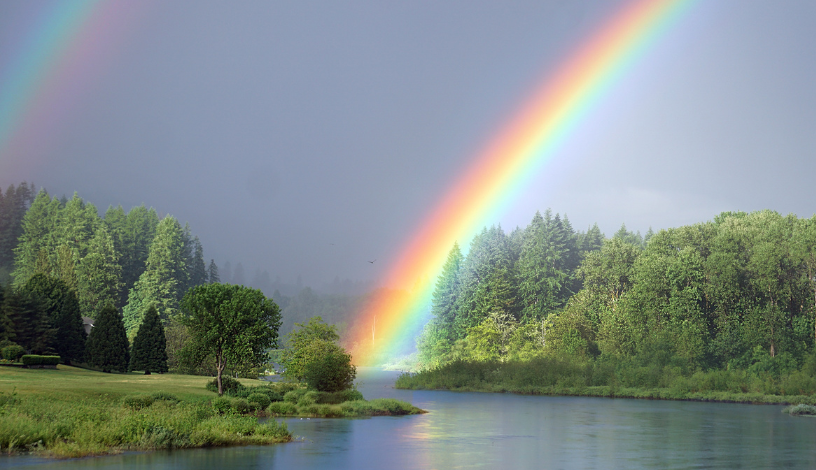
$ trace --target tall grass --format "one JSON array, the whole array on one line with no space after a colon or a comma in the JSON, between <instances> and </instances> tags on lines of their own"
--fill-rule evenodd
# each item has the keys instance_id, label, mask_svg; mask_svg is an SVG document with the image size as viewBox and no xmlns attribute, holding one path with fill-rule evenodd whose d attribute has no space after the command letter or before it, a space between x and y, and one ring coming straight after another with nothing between
<instances>
[{"instance_id":1,"label":"tall grass","mask_svg":"<svg viewBox=\"0 0 816 470\"><path fill-rule=\"evenodd\" d=\"M395 384L398 389L438 389L464 391L508 392L529 394L598 396L766 403L803 403L816 404L816 377L805 367L801 370L774 373L760 370L724 370L692 371L674 364L645 363L634 359L601 357L593 360L552 357L539 357L528 361L490 362L476 362L456 361L431 370L401 375Z\"/></svg>"},{"instance_id":2,"label":"tall grass","mask_svg":"<svg viewBox=\"0 0 816 470\"><path fill-rule=\"evenodd\" d=\"M185 376L165 376L160 382L174 392L152 390L147 384L156 384L128 374L115 375L60 367L58 371L24 371L15 375L15 386L9 387L9 381L0 380L0 448L4 452L30 451L56 457L76 457L131 450L146 450L277 443L292 440L285 424L270 420L260 425L256 417L229 413L222 414L211 405L211 393L204 389L205 378L192 379ZM48 377L53 387L41 386ZM8 379L10 375L3 373L0 379Z\"/></svg>"}]
</instances>

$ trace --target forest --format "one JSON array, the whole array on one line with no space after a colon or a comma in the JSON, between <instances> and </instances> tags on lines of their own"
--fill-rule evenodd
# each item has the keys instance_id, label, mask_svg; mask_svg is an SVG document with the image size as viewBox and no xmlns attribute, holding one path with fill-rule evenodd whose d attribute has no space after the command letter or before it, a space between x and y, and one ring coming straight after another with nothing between
<instances>
[{"instance_id":1,"label":"forest","mask_svg":"<svg viewBox=\"0 0 816 470\"><path fill-rule=\"evenodd\" d=\"M166 329L170 370L175 371L210 373L204 370L183 370L174 353L186 342L185 329L179 320L180 305L185 293L195 286L221 282L254 286L273 298L284 313L284 323L280 329L281 337L291 331L295 324L320 315L344 330L362 297L339 292L361 286L336 279L333 286L337 293L318 293L300 282L289 286L278 278L272 281L267 271L256 271L250 282L246 282L243 264L226 262L221 273L214 260L205 263L203 246L188 226L169 215L161 217L155 209L138 206L126 211L120 206L111 206L101 216L98 208L75 193L72 198L50 196L45 190L35 191L35 185L24 182L0 192L0 341L14 342L33 354L58 353L68 362L82 359L84 339L80 317L93 322L102 307L110 303L122 314L128 340L133 341L148 305L154 304ZM53 319L55 311L73 312Z\"/></svg>"},{"instance_id":2,"label":"forest","mask_svg":"<svg viewBox=\"0 0 816 470\"><path fill-rule=\"evenodd\" d=\"M550 369L564 366L564 376L581 376L579 385L667 386L678 378L714 371L748 372L753 378L776 383L776 387L750 387L751 377L744 376L738 388L777 393L780 377L802 370L799 392L816 392L814 350L816 303L816 217L807 219L769 211L721 213L710 221L638 235L622 229L606 240L594 226L585 233L574 232L566 218L549 211L537 213L529 225L506 234L498 227L486 228L472 240L466 257L455 244L433 291L432 319L418 340L418 369L452 375L482 362L505 372L525 363L548 363ZM415 386L432 375L422 378L406 379L405 386Z\"/></svg>"}]
</instances>

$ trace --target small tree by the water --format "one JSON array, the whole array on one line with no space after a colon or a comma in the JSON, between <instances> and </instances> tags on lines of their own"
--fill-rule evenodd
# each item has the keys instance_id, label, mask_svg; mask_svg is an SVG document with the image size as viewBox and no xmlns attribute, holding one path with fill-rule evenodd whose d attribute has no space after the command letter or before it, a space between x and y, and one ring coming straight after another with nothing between
<instances>
[{"instance_id":1,"label":"small tree by the water","mask_svg":"<svg viewBox=\"0 0 816 470\"><path fill-rule=\"evenodd\" d=\"M267 350L277 346L277 334L281 317L279 307L259 290L243 286L212 283L198 286L189 290L183 299L183 307L187 316L183 317L183 323L188 329L191 338L184 348L184 355L191 357L210 357L214 362L219 395L223 394L221 375L226 367L256 367L265 363L268 358Z\"/></svg>"},{"instance_id":2,"label":"small tree by the water","mask_svg":"<svg viewBox=\"0 0 816 470\"><path fill-rule=\"evenodd\" d=\"M356 375L356 368L351 362L351 356L340 346L336 343L339 337L334 326L326 324L321 317L312 317L307 324L296 324L297 329L290 333L288 339L288 347L282 354L281 362L285 368L284 374L288 379L306 382L308 388L320 391L333 392L351 388Z\"/></svg>"},{"instance_id":3,"label":"small tree by the water","mask_svg":"<svg viewBox=\"0 0 816 470\"><path fill-rule=\"evenodd\" d=\"M133 344L130 370L143 370L145 375L149 375L153 372L163 373L168 371L165 332L155 306L151 305L147 310L134 340Z\"/></svg>"},{"instance_id":4,"label":"small tree by the water","mask_svg":"<svg viewBox=\"0 0 816 470\"><path fill-rule=\"evenodd\" d=\"M129 362L128 342L123 321L117 310L111 303L100 309L86 345L86 352L89 365L99 368L104 372L116 371L121 372L127 371Z\"/></svg>"}]
</instances>

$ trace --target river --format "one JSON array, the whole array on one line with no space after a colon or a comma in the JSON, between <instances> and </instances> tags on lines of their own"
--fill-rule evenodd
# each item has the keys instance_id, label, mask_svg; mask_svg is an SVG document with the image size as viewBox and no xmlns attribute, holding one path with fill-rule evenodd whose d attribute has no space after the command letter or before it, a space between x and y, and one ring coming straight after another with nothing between
<instances>
[{"instance_id":1,"label":"river","mask_svg":"<svg viewBox=\"0 0 816 470\"><path fill-rule=\"evenodd\" d=\"M299 437L296 442L274 446L131 453L107 457L59 461L28 457L0 457L0 468L41 469L196 469L350 469L456 469L705 468L816 468L816 419L782 415L780 406L727 404L598 398L522 396L518 395L394 390L393 383L399 373L362 368L358 375L359 388L367 398L392 397L412 402L430 413L417 416L362 419L286 419L290 430Z\"/></svg>"}]
</instances>

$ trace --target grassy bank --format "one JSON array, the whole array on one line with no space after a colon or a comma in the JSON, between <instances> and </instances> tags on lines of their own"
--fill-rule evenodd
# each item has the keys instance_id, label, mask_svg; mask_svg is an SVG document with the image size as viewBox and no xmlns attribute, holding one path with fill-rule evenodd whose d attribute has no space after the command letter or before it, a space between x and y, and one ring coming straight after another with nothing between
<instances>
[{"instance_id":1,"label":"grassy bank","mask_svg":"<svg viewBox=\"0 0 816 470\"><path fill-rule=\"evenodd\" d=\"M523 362L471 362L457 361L438 368L400 376L396 383L396 388L530 394L684 400L769 404L803 404L816 405L816 378L800 369L784 374L758 373L742 370L725 370L703 371L685 374L680 368L669 366L638 365L633 363L606 361L582 361L543 357Z\"/></svg>"},{"instance_id":2,"label":"grassy bank","mask_svg":"<svg viewBox=\"0 0 816 470\"><path fill-rule=\"evenodd\" d=\"M256 445L291 441L291 436L285 425L271 421L260 425L256 417L222 412L212 406L213 393L205 389L206 377L178 375L105 374L61 365L58 370L32 370L0 367L0 446L3 452L31 451L54 457L75 457L119 452L125 450L146 450L241 445Z\"/></svg>"},{"instance_id":3,"label":"grassy bank","mask_svg":"<svg viewBox=\"0 0 816 470\"><path fill-rule=\"evenodd\" d=\"M216 398L213 402L213 406L224 411L240 412L254 408L262 416L347 418L358 417L411 415L426 412L408 403L393 399L381 399L366 400L358 390L345 390L331 393L308 390L300 384L278 383L261 385L230 387L224 397Z\"/></svg>"}]
</instances>

